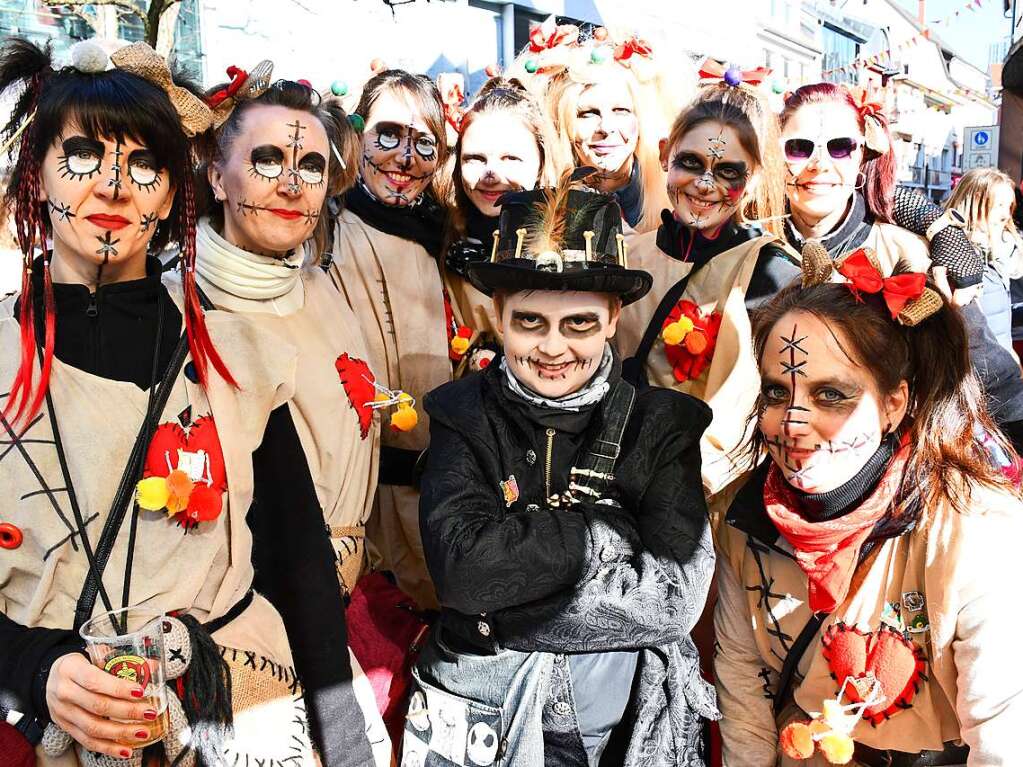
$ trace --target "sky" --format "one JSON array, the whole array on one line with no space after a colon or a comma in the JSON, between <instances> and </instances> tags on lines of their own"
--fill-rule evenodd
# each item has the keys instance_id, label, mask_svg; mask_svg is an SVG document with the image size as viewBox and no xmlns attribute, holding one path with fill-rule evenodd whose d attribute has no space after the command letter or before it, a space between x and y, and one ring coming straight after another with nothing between
<instances>
[{"instance_id":1,"label":"sky","mask_svg":"<svg viewBox=\"0 0 1023 767\"><path fill-rule=\"evenodd\" d=\"M933 28L939 36L969 62L986 71L989 61L989 44L1008 38L1010 20L1003 16L1003 0L981 0L981 9L965 10L947 24L934 24ZM925 13L928 22L940 21L966 6L968 0L927 0ZM918 0L897 0L900 4L915 16L918 11ZM1023 0L1017 0L1017 16L1023 14Z\"/></svg>"}]
</instances>

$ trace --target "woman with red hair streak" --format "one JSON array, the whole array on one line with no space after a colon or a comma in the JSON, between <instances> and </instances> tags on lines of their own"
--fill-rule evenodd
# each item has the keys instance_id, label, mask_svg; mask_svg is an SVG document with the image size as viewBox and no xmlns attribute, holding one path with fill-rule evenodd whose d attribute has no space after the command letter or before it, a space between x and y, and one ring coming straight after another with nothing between
<instances>
[{"instance_id":1,"label":"woman with red hair streak","mask_svg":"<svg viewBox=\"0 0 1023 767\"><path fill-rule=\"evenodd\" d=\"M320 725L347 732L346 758L371 763L361 712L342 684L329 720L313 702L308 718L295 665L344 633L344 615L330 544L294 423L285 404L292 393L296 351L285 342L266 343L243 317L204 310L195 281L195 212L191 137L210 127L211 111L190 89L176 85L164 59L140 42L110 54L91 41L74 49L71 65L55 70L48 51L15 37L0 48L0 91L21 91L4 133L15 148L15 166L5 197L12 206L25 266L21 292L0 301L0 379L7 383L0 422L8 446L0 460L0 486L9 500L0 510L0 690L2 762L18 754L46 765L95 765L99 754L141 765L143 746L167 728L161 765L199 757L205 765L233 761L313 765ZM93 615L135 605L163 614L168 662L178 679L159 694L90 665L78 631ZM276 574L306 607L287 623L266 598L253 592L253 537L248 525L276 525L276 546L297 555ZM181 276L163 270L154 255L173 236L181 246ZM252 503L256 486L285 489Z\"/></svg>"},{"instance_id":2,"label":"woman with red hair streak","mask_svg":"<svg viewBox=\"0 0 1023 767\"><path fill-rule=\"evenodd\" d=\"M785 225L785 239L798 252L809 239L820 241L834 259L863 246L874 249L887 276L900 260L926 272L929 261L949 278L967 326L971 356L988 400L989 411L1017 447L1023 444L1023 386L1018 365L1009 352L1000 347L988 328L982 312L973 300L983 275L983 261L969 243L956 219L912 192L895 189L896 163L888 123L879 103L872 101L865 93L829 83L802 86L788 97L780 117L783 153L786 165L786 193L789 215Z\"/></svg>"}]
</instances>

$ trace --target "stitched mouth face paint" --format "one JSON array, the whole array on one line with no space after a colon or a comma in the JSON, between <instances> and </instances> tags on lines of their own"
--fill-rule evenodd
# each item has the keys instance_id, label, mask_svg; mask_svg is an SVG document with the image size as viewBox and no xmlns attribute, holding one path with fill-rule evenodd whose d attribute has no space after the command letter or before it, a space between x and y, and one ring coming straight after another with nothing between
<instances>
[{"instance_id":1,"label":"stitched mouth face paint","mask_svg":"<svg viewBox=\"0 0 1023 767\"><path fill-rule=\"evenodd\" d=\"M842 349L850 347L838 332L813 315L801 312L791 312L780 319L772 330L760 364L762 382L758 425L770 455L791 485L804 492L817 493L833 490L851 479L878 448L888 420L875 385L866 369L850 360Z\"/></svg>"},{"instance_id":2,"label":"stitched mouth face paint","mask_svg":"<svg viewBox=\"0 0 1023 767\"><path fill-rule=\"evenodd\" d=\"M405 206L414 204L429 185L438 166L441 140L447 139L432 134L419 107L412 99L399 92L384 91L379 94L369 114L365 115L367 127L362 136L362 152L360 164L360 175L362 182L372 195L386 205Z\"/></svg>"},{"instance_id":3,"label":"stitched mouth face paint","mask_svg":"<svg viewBox=\"0 0 1023 767\"><path fill-rule=\"evenodd\" d=\"M698 229L711 236L738 211L745 191L752 177L753 159L741 145L735 129L716 122L706 122L697 125L684 135L669 152L665 168L668 173L667 190L676 219L687 227Z\"/></svg>"},{"instance_id":4,"label":"stitched mouth face paint","mask_svg":"<svg viewBox=\"0 0 1023 767\"><path fill-rule=\"evenodd\" d=\"M101 277L108 280L116 278L116 271L145 258L145 252L160 220L168 217L173 200L166 169L159 167L156 155L151 149L127 137L89 137L73 123L69 123L44 157L42 165L42 187L50 220L55 254L58 260L70 259L91 267L104 267ZM89 275L90 268L79 271Z\"/></svg>"},{"instance_id":5,"label":"stitched mouth face paint","mask_svg":"<svg viewBox=\"0 0 1023 767\"><path fill-rule=\"evenodd\" d=\"M328 160L330 149L325 129L316 117L306 112L285 107L257 105L249 109L242 120L239 132L222 157L211 169L211 180L217 193L224 199L224 237L231 243L251 252L278 257L290 253L313 234L325 199L328 180Z\"/></svg>"},{"instance_id":6,"label":"stitched mouth face paint","mask_svg":"<svg viewBox=\"0 0 1023 767\"><path fill-rule=\"evenodd\" d=\"M554 399L564 397L581 389L592 377L599 366L607 342L616 328L618 311L616 303L613 313L607 294L543 291L531 291L508 295L501 304L500 314L507 365L521 384L543 396Z\"/></svg>"}]
</instances>

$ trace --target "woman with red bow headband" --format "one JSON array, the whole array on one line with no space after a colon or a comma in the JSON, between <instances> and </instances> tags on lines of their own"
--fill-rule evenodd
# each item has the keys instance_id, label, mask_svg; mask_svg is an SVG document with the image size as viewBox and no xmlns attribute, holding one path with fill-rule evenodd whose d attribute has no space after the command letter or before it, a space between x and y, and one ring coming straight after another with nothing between
<instances>
[{"instance_id":1,"label":"woman with red bow headband","mask_svg":"<svg viewBox=\"0 0 1023 767\"><path fill-rule=\"evenodd\" d=\"M956 303L966 302L962 309L969 333L970 351L983 384L991 413L1017 446L1023 445L1023 385L1018 364L1010 352L998 345L978 305L965 295L978 289L984 266L955 219L911 191L895 189L896 162L887 121L878 99L861 90L825 83L803 86L788 97L780 117L788 212L784 233L795 254L808 239L817 239L835 259L860 247L873 248L887 276L902 261L925 273L931 266L942 267L956 293Z\"/></svg>"},{"instance_id":2,"label":"woman with red bow headband","mask_svg":"<svg viewBox=\"0 0 1023 767\"><path fill-rule=\"evenodd\" d=\"M818 242L803 248L802 281L784 289L760 310L753 325L754 349L762 387L749 417L756 427L745 453L736 456L751 472L737 483L716 541L719 553L715 667L725 764L764 767L806 765L956 765L971 767L1015 764L1023 706L1023 675L1008 672L1017 653L1012 604L1016 589L1011 577L991 577L991 562L1010 563L1023 533L1023 507L1019 492L1019 460L987 412L981 387L971 368L961 313L917 271L888 274L871 249L858 250L836 264Z\"/></svg>"}]
</instances>

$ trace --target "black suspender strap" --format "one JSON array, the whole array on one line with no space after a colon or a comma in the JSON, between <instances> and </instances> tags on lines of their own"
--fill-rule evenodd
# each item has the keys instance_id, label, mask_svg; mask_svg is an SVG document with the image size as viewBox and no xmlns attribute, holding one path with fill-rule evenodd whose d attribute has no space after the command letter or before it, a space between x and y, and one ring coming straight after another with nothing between
<instances>
[{"instance_id":1,"label":"black suspender strap","mask_svg":"<svg viewBox=\"0 0 1023 767\"><path fill-rule=\"evenodd\" d=\"M690 279L699 268L694 265L693 270L673 285L666 293L658 305L647 326L643 336L632 357L623 361L623 378L636 384L648 382L645 371L646 362L653 345L662 330L663 323L682 296Z\"/></svg>"},{"instance_id":2,"label":"black suspender strap","mask_svg":"<svg viewBox=\"0 0 1023 767\"><path fill-rule=\"evenodd\" d=\"M593 502L599 500L607 483L613 479L613 470L621 449L622 438L632 412L636 394L635 387L620 377L605 397L602 409L602 425L600 431L581 454L581 459L571 469L569 480L569 493L575 500Z\"/></svg>"},{"instance_id":3,"label":"black suspender strap","mask_svg":"<svg viewBox=\"0 0 1023 767\"><path fill-rule=\"evenodd\" d=\"M786 656L780 673L777 691L774 700L774 711L776 716L780 712L789 696L797 665L830 613L826 612L814 613L807 622L789 650Z\"/></svg>"}]
</instances>

